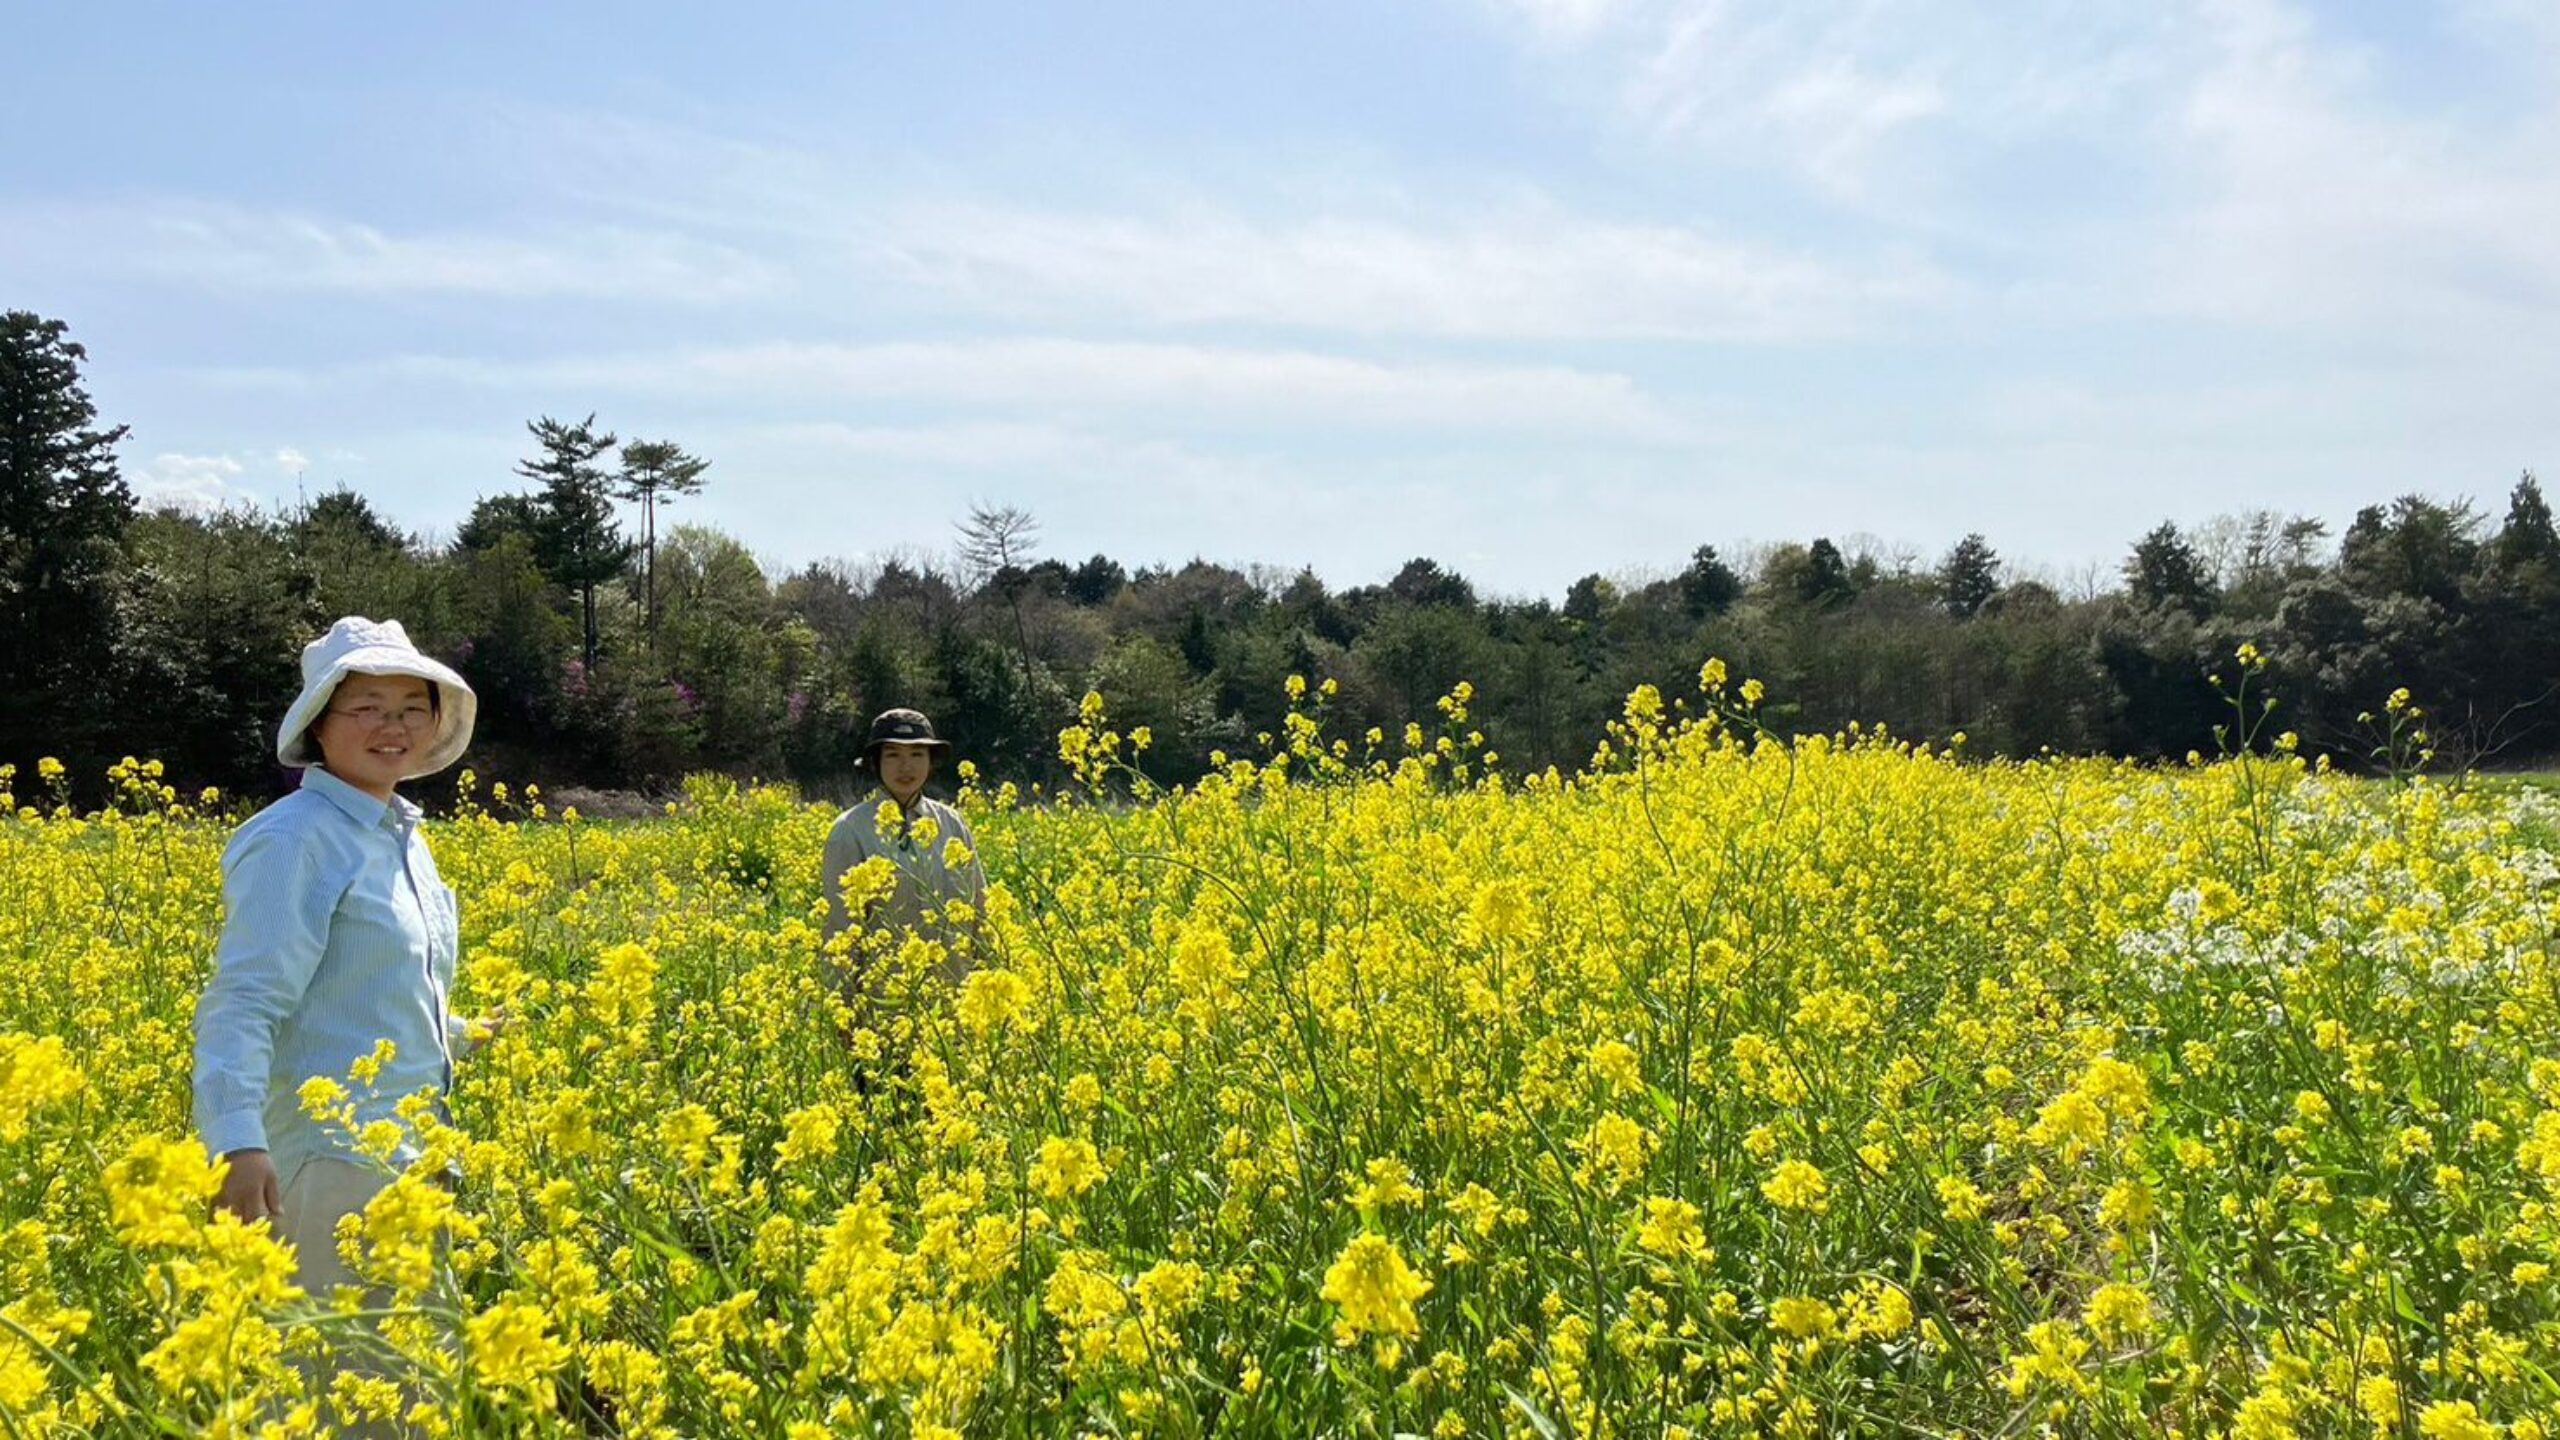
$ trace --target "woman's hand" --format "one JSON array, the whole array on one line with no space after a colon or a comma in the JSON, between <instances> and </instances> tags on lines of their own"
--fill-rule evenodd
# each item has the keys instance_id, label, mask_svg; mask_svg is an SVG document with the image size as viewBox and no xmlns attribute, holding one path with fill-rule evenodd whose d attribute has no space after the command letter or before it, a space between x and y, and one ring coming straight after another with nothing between
<instances>
[{"instance_id":1,"label":"woman's hand","mask_svg":"<svg viewBox=\"0 0 2560 1440\"><path fill-rule=\"evenodd\" d=\"M466 1043L470 1051L475 1052L498 1038L514 1025L515 1020L506 1007L502 1005L467 1022L465 1033Z\"/></svg>"},{"instance_id":2,"label":"woman's hand","mask_svg":"<svg viewBox=\"0 0 2560 1440\"><path fill-rule=\"evenodd\" d=\"M278 1175L268 1151L261 1149L245 1149L231 1152L224 1157L227 1167L216 1202L219 1209L228 1211L246 1224L263 1219L281 1221L281 1197Z\"/></svg>"}]
</instances>

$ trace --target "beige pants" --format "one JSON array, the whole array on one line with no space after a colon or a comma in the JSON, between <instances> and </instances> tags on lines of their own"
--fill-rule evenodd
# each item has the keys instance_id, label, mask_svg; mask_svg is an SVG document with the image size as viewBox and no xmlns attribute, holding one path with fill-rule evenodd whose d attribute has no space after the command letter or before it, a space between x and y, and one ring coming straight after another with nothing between
<instances>
[{"instance_id":1,"label":"beige pants","mask_svg":"<svg viewBox=\"0 0 2560 1440\"><path fill-rule=\"evenodd\" d=\"M365 1286L340 1257L334 1234L340 1217L357 1213L395 1178L385 1171L338 1160L315 1158L304 1163L283 1191L279 1234L294 1247L297 1261L296 1282L314 1301L326 1305L339 1287L362 1287L368 1309L388 1302L382 1288ZM326 1395L335 1374L341 1367L372 1374L372 1360L333 1354L330 1359L300 1362L315 1396ZM331 1426L331 1434L368 1440L388 1440L408 1433L407 1426L377 1422L353 1426Z\"/></svg>"},{"instance_id":2,"label":"beige pants","mask_svg":"<svg viewBox=\"0 0 2560 1440\"><path fill-rule=\"evenodd\" d=\"M293 1245L297 1259L296 1282L315 1300L325 1302L336 1287L359 1285L358 1279L339 1256L335 1235L337 1223L345 1215L357 1213L394 1178L386 1172L335 1159L317 1158L305 1161L282 1193L281 1237Z\"/></svg>"}]
</instances>

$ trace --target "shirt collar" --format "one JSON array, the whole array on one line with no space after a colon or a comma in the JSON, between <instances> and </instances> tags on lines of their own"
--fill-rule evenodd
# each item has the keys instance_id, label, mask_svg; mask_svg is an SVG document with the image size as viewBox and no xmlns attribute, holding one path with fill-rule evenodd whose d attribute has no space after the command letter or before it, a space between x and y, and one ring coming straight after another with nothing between
<instances>
[{"instance_id":1,"label":"shirt collar","mask_svg":"<svg viewBox=\"0 0 2560 1440\"><path fill-rule=\"evenodd\" d=\"M422 813L415 804L395 794L388 803L375 798L317 765L311 765L303 770L302 788L317 791L351 819L366 828L380 828L395 824L404 827L414 824Z\"/></svg>"}]
</instances>

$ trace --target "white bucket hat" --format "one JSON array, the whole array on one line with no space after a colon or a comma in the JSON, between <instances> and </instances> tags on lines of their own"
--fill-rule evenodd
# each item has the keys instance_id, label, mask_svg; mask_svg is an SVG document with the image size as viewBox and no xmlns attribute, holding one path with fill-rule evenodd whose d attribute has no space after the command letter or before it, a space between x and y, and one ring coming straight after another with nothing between
<instances>
[{"instance_id":1,"label":"white bucket hat","mask_svg":"<svg viewBox=\"0 0 2560 1440\"><path fill-rule=\"evenodd\" d=\"M413 676L430 682L440 689L437 731L404 778L415 778L440 771L458 760L470 741L476 715L476 696L457 672L418 651L397 621L376 621L352 616L339 619L326 634L305 647L301 662L304 686L279 726L276 754L281 763L291 768L320 764L320 754L308 735L342 680L350 674Z\"/></svg>"}]
</instances>

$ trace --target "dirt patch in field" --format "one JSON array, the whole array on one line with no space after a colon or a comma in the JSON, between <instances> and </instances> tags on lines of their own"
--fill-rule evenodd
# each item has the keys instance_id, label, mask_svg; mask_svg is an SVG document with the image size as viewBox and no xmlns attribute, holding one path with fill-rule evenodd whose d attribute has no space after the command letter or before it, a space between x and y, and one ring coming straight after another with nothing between
<instances>
[{"instance_id":1,"label":"dirt patch in field","mask_svg":"<svg viewBox=\"0 0 2560 1440\"><path fill-rule=\"evenodd\" d=\"M583 820L632 820L658 817L664 814L665 800L632 790L604 790L568 786L544 791L541 797L554 816L574 807Z\"/></svg>"}]
</instances>

